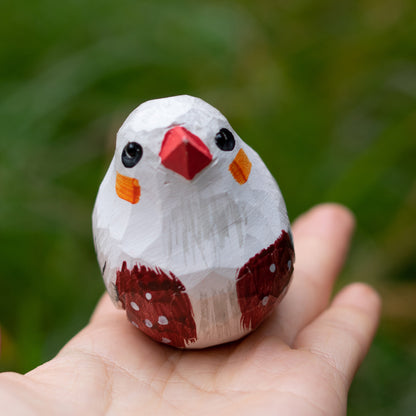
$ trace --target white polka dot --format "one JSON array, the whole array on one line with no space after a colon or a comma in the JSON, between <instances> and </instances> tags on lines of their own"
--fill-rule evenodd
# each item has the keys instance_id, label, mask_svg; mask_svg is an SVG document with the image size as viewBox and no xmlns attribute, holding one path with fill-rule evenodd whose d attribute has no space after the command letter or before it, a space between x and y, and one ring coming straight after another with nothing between
<instances>
[{"instance_id":1,"label":"white polka dot","mask_svg":"<svg viewBox=\"0 0 416 416\"><path fill-rule=\"evenodd\" d=\"M139 306L134 302L130 302L130 305L133 309L137 311L139 310Z\"/></svg>"},{"instance_id":2,"label":"white polka dot","mask_svg":"<svg viewBox=\"0 0 416 416\"><path fill-rule=\"evenodd\" d=\"M269 296L265 296L262 300L261 302L263 306L266 306L269 300Z\"/></svg>"},{"instance_id":3,"label":"white polka dot","mask_svg":"<svg viewBox=\"0 0 416 416\"><path fill-rule=\"evenodd\" d=\"M165 343L169 343L172 341L170 339L163 337L162 338L162 342Z\"/></svg>"},{"instance_id":4,"label":"white polka dot","mask_svg":"<svg viewBox=\"0 0 416 416\"><path fill-rule=\"evenodd\" d=\"M147 300L151 300L152 298L152 294L150 293L146 293L145 296Z\"/></svg>"},{"instance_id":5,"label":"white polka dot","mask_svg":"<svg viewBox=\"0 0 416 416\"><path fill-rule=\"evenodd\" d=\"M139 328L137 323L133 321L131 321L132 325L137 328Z\"/></svg>"},{"instance_id":6,"label":"white polka dot","mask_svg":"<svg viewBox=\"0 0 416 416\"><path fill-rule=\"evenodd\" d=\"M270 272L274 273L276 271L276 267L274 263L272 263L269 268Z\"/></svg>"},{"instance_id":7,"label":"white polka dot","mask_svg":"<svg viewBox=\"0 0 416 416\"><path fill-rule=\"evenodd\" d=\"M150 320L146 319L145 320L144 322L147 327L152 328L153 326L152 322Z\"/></svg>"},{"instance_id":8,"label":"white polka dot","mask_svg":"<svg viewBox=\"0 0 416 416\"><path fill-rule=\"evenodd\" d=\"M289 259L287 263L288 270L290 270L292 266L292 261Z\"/></svg>"},{"instance_id":9,"label":"white polka dot","mask_svg":"<svg viewBox=\"0 0 416 416\"><path fill-rule=\"evenodd\" d=\"M158 321L159 324L162 325L167 325L168 323L168 318L167 320L166 316L159 316Z\"/></svg>"}]
</instances>

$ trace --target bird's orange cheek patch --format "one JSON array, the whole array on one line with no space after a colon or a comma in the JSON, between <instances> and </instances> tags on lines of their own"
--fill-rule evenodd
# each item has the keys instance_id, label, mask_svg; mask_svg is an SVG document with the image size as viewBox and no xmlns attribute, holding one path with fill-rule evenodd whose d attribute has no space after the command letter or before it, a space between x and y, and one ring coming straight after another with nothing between
<instances>
[{"instance_id":1,"label":"bird's orange cheek patch","mask_svg":"<svg viewBox=\"0 0 416 416\"><path fill-rule=\"evenodd\" d=\"M247 182L249 176L251 171L252 163L251 163L243 149L240 149L233 161L229 166L229 170L234 178L239 184L243 184Z\"/></svg>"},{"instance_id":2,"label":"bird's orange cheek patch","mask_svg":"<svg viewBox=\"0 0 416 416\"><path fill-rule=\"evenodd\" d=\"M117 173L116 180L116 187L115 185L117 195L122 199L127 201L133 204L135 204L139 201L140 197L140 193L141 191L139 183L137 179L125 176Z\"/></svg>"}]
</instances>

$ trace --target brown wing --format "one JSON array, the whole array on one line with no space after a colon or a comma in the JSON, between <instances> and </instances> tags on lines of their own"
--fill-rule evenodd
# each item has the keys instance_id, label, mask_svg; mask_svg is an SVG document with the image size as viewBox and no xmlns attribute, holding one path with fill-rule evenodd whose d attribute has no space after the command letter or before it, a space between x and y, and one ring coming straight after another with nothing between
<instances>
[{"instance_id":1,"label":"brown wing","mask_svg":"<svg viewBox=\"0 0 416 416\"><path fill-rule=\"evenodd\" d=\"M119 297L126 311L127 317L136 327L156 341L168 344L176 347L183 348L188 344L196 341L196 328L191 303L183 285L178 278L172 274L168 275L161 270L135 265L131 271L127 267L125 261L117 274L116 285Z\"/></svg>"},{"instance_id":2,"label":"brown wing","mask_svg":"<svg viewBox=\"0 0 416 416\"><path fill-rule=\"evenodd\" d=\"M281 236L271 245L253 257L239 270L236 283L239 305L242 313L241 322L242 326L246 329L254 329L270 314L277 299L283 294L289 283L293 271L294 253L293 243L290 236L286 231L282 231Z\"/></svg>"}]
</instances>

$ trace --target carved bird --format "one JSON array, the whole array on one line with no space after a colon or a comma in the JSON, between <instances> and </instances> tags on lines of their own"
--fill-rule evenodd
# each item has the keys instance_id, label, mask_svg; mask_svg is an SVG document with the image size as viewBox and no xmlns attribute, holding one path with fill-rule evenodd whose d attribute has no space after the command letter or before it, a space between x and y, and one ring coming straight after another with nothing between
<instances>
[{"instance_id":1,"label":"carved bird","mask_svg":"<svg viewBox=\"0 0 416 416\"><path fill-rule=\"evenodd\" d=\"M273 306L285 293L293 271L294 251L289 222L284 201L278 186L257 153L244 143L219 111L199 98L184 95L145 102L131 113L118 132L114 157L99 190L93 213L93 231L97 255L107 289L115 304L125 309L130 322L153 339L180 348L202 348L238 339L256 328L271 313Z\"/></svg>"}]
</instances>

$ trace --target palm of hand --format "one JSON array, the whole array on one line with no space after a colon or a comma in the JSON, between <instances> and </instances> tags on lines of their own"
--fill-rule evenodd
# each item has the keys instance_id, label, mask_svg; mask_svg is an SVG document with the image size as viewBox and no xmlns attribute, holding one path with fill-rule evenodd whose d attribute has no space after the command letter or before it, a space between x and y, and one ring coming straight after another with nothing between
<instances>
[{"instance_id":1,"label":"palm of hand","mask_svg":"<svg viewBox=\"0 0 416 416\"><path fill-rule=\"evenodd\" d=\"M379 301L372 289L360 284L351 285L338 294L328 309L327 306L333 283L344 260L353 226L352 218L343 208L327 205L316 208L299 219L294 227L297 258L294 280L286 297L278 307L275 314L258 330L241 341L200 351L181 351L157 344L139 332L127 322L124 312L115 310L106 296L102 299L89 325L68 343L56 358L25 375L5 373L0 376L0 403L19 414L30 411L41 414L164 414L197 415L227 414L250 415L262 412L266 414L337 415L345 414L348 389L354 373L367 350L377 325Z\"/></svg>"}]
</instances>

